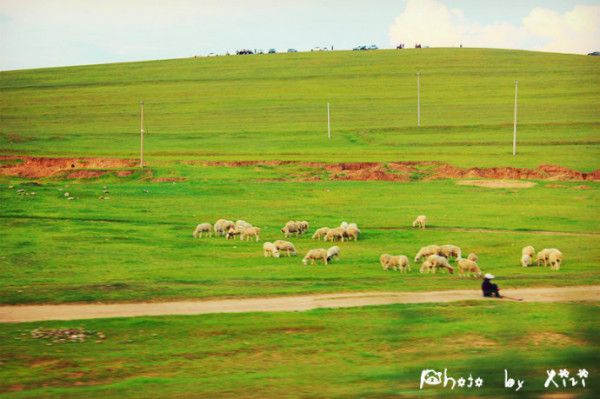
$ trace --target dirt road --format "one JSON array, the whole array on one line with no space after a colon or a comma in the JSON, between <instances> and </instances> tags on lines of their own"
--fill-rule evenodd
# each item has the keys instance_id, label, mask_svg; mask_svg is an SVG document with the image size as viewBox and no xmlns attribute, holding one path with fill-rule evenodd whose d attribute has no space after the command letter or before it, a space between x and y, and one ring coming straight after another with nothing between
<instances>
[{"instance_id":1,"label":"dirt road","mask_svg":"<svg viewBox=\"0 0 600 399\"><path fill-rule=\"evenodd\" d=\"M479 290L453 290L449 291L415 292L384 292L340 293L296 296L254 298L146 303L96 304L30 305L0 306L0 323L11 323L53 320L69 320L124 317L170 315L192 315L218 313L267 312L284 311L303 311L320 308L339 308L406 303L428 303L473 300L498 300L496 299L482 298ZM600 301L600 286L575 286L577 287L508 289L501 291L504 295L521 298L526 302L591 301Z\"/></svg>"}]
</instances>

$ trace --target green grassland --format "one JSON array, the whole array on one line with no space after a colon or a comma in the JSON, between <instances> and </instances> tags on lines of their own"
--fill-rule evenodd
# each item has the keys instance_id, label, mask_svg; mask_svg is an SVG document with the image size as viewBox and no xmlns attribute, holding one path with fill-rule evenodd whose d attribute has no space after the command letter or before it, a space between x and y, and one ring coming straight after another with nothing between
<instances>
[{"instance_id":1,"label":"green grassland","mask_svg":"<svg viewBox=\"0 0 600 399\"><path fill-rule=\"evenodd\" d=\"M6 153L49 155L138 157L139 100L146 101L147 157L153 163L166 159L292 159L317 161L338 160L443 160L459 166L536 166L546 162L583 170L598 168L600 120L600 61L595 57L501 50L469 49L424 49L399 51L298 53L242 57L189 58L173 60L4 72L0 72L0 149ZM519 158L511 155L514 83L518 78L520 95ZM416 128L416 71L421 71L422 105L422 128ZM333 140L326 140L326 102L332 106Z\"/></svg>"},{"instance_id":2,"label":"green grassland","mask_svg":"<svg viewBox=\"0 0 600 399\"><path fill-rule=\"evenodd\" d=\"M579 189L581 182L542 182L529 189L494 189L456 185L453 180L398 182L323 181L317 182L279 181L295 167L200 167L180 163L165 170L154 170L157 176L177 175L187 177L187 181L158 183L141 179L138 175L125 178L106 177L92 180L40 180L41 186L27 186L27 181L12 181L14 186L11 190L6 179L0 190L2 231L8 232L0 242L0 303L42 302L157 300L196 297L253 296L300 293L370 290L416 290L477 288L478 281L446 275L419 275L417 263L409 275L381 271L378 260L381 253L406 254L412 259L420 247L433 243L453 243L479 255L482 270L497 274L503 286L554 286L600 283L598 261L600 254L598 227L600 220L598 183L586 182L587 189ZM308 249L331 245L310 239L314 229L323 226L335 226L344 220L358 223L363 230L359 242L340 243L342 259L329 266L304 267L300 259ZM221 217L246 220L262 228L261 242L232 240L221 237L193 239L191 233L197 222L212 222ZM267 259L262 256L262 242L283 238L280 228L289 219L310 221L312 227L306 236L290 239L297 246L299 257ZM530 244L537 248L558 247L565 253L565 262L560 274L545 268L522 268L519 264L521 247ZM425 232L409 228L414 216L421 213L428 214L431 225ZM36 196L19 196L15 190L24 187ZM110 190L110 200L99 200L105 186ZM64 198L65 191L76 197L72 202Z\"/></svg>"},{"instance_id":3,"label":"green grassland","mask_svg":"<svg viewBox=\"0 0 600 399\"><path fill-rule=\"evenodd\" d=\"M445 274L420 275L416 263L409 274L382 271L378 261L380 253L405 254L412 258L421 245L453 243L478 254L482 270L496 274L501 288L600 284L600 183L593 181L539 181L530 189L495 189L457 185L455 179L428 180L416 174L407 182L330 180L324 170L297 163L235 167L206 166L202 161L220 160L377 161L441 161L463 167L560 165L587 172L600 168L600 60L596 57L484 49L423 49L402 51L304 53L238 57L193 58L135 63L0 72L0 154L79 157L94 156L137 158L139 134L139 100L146 101L146 169L121 178L112 174L90 179L0 177L0 304L154 301L189 298L244 297L353 291L413 291L479 288L480 280ZM558 392L598 398L598 304L486 302L404 305L306 312L139 318L0 325L0 396L10 398L80 397L253 397L378 398L408 396L465 397L465 391L417 390L422 368L447 368L459 375L478 374L486 380L486 387L472 396L513 397L502 386L504 367L528 380L521 397L541 397L546 368L589 369L588 389ZM328 266L303 266L300 259L308 249L329 245L309 239L316 227L337 225L342 221L357 222L363 232L358 242L341 243L342 258ZM192 239L194 225L222 218L246 220L262 228L261 242L228 241L223 238ZM262 241L282 238L279 228L289 219L310 221L310 235L291 239L301 256L277 259L262 257ZM104 342L54 344L29 337L30 330L39 327L84 327L106 333ZM566 257L560 271L519 266L520 250L525 245L560 248ZM511 156L514 81L519 80L519 155ZM416 71L421 71L422 128L416 128ZM409 228L417 214L427 214L431 225L425 231ZM333 139L326 140L326 102L332 109ZM106 185L110 200L100 200Z\"/></svg>"},{"instance_id":4,"label":"green grassland","mask_svg":"<svg viewBox=\"0 0 600 399\"><path fill-rule=\"evenodd\" d=\"M164 317L33 323L0 326L0 360L0 390L5 398L104 398L108 397L249 398L298 398L487 397L538 398L542 395L555 393L582 398L597 398L600 344L597 333L600 317L598 306L591 304L561 304L505 303L491 301L430 305L400 305L337 310L317 310L308 312ZM105 333L106 339L98 343L93 339L83 343L55 343L30 337L30 330L39 327L81 327ZM429 387L419 391L421 369L448 369L450 375L485 379L483 388L476 390ZM543 388L547 370L567 368L573 375L585 367L590 373L585 389ZM525 379L525 387L517 395L503 388L505 367L512 376Z\"/></svg>"}]
</instances>

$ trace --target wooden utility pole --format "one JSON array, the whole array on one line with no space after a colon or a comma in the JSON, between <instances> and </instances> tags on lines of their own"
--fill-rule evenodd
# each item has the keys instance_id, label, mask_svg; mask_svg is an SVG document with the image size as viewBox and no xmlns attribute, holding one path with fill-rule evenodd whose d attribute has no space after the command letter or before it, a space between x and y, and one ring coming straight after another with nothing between
<instances>
[{"instance_id":1,"label":"wooden utility pole","mask_svg":"<svg viewBox=\"0 0 600 399\"><path fill-rule=\"evenodd\" d=\"M328 134L328 139L331 139L331 132L330 115L330 105L328 101L327 106L327 116Z\"/></svg>"},{"instance_id":2,"label":"wooden utility pole","mask_svg":"<svg viewBox=\"0 0 600 399\"><path fill-rule=\"evenodd\" d=\"M420 82L420 72L417 72L417 116L417 124L419 128L420 126Z\"/></svg>"},{"instance_id":3,"label":"wooden utility pole","mask_svg":"<svg viewBox=\"0 0 600 399\"><path fill-rule=\"evenodd\" d=\"M518 100L518 80L516 80L515 83L515 92L514 113L514 121L513 142L513 156L516 156L517 134L517 122Z\"/></svg>"},{"instance_id":4,"label":"wooden utility pole","mask_svg":"<svg viewBox=\"0 0 600 399\"><path fill-rule=\"evenodd\" d=\"M142 101L140 102L141 110L141 127L140 146L140 168L144 168L144 102Z\"/></svg>"}]
</instances>

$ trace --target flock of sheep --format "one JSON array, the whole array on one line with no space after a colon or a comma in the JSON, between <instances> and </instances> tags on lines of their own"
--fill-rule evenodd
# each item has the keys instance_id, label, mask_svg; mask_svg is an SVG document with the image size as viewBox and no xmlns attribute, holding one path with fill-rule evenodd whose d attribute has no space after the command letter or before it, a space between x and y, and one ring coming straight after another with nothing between
<instances>
[{"instance_id":1,"label":"flock of sheep","mask_svg":"<svg viewBox=\"0 0 600 399\"><path fill-rule=\"evenodd\" d=\"M477 262L479 257L474 253L470 253L467 258L463 258L461 248L452 244L444 245L430 245L422 247L414 257L415 262L423 261L419 269L420 273L435 273L439 270L445 270L453 274L456 267L460 277L470 276L481 277L482 272ZM243 220L232 221L220 218L213 226L209 223L198 224L193 233L193 238L202 238L205 234L212 238L213 232L217 236L223 236L227 239L235 239L238 235L241 240L247 240L254 239L259 242L261 229ZM532 246L522 248L521 266L526 267L533 265L533 257L536 255L536 265L550 266L551 270L559 270L562 260L562 253L556 248L544 249L536 254ZM357 241L361 232L356 223L342 222L339 227L330 228L324 227L317 229L312 236L313 239L328 241ZM327 249L319 248L309 250L302 261L306 266L309 262L314 265L318 260L326 265L334 259L340 257L340 248L334 245ZM293 243L283 240L277 240L273 242L264 242L263 247L263 256L268 257L278 258L283 254L290 256L296 256L297 252ZM404 255L391 255L386 253L380 256L380 263L384 271L395 270L403 273L411 270L408 257ZM309 223L305 221L289 221L280 229L286 239L292 236L298 237L306 233L309 229ZM426 229L427 219L425 215L419 215L413 222L412 227ZM450 260L454 260L456 266L450 265Z\"/></svg>"}]
</instances>

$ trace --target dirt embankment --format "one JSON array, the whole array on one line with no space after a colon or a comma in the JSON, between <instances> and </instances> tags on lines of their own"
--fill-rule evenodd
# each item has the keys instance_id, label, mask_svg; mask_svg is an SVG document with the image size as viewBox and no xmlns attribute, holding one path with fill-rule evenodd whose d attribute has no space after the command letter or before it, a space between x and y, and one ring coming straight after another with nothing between
<instances>
[{"instance_id":1,"label":"dirt embankment","mask_svg":"<svg viewBox=\"0 0 600 399\"><path fill-rule=\"evenodd\" d=\"M455 178L459 179L472 178L521 180L521 179L567 181L589 181L600 180L600 169L593 172L587 173L556 165L542 165L534 169L507 167L479 168L461 168L448 164L436 162L391 162L387 163L377 162L320 163L311 162L271 161L229 161L227 162L206 162L202 165L209 166L236 167L265 166L296 165L314 170L300 174L300 180L320 180L319 174L325 172L328 179L335 180L374 181L396 181L425 180Z\"/></svg>"},{"instance_id":2,"label":"dirt embankment","mask_svg":"<svg viewBox=\"0 0 600 399\"><path fill-rule=\"evenodd\" d=\"M565 181L589 181L600 180L600 169L589 173L582 172L556 165L542 165L534 169L506 167L482 168L461 168L449 164L437 162L353 162L331 163L287 161L222 161L207 162L187 161L186 164L214 167L226 167L230 168L241 167L280 166L294 168L295 180L306 181L314 181L323 179L334 180L369 181L400 181L445 179L449 178L464 179L478 178L519 180L523 179ZM133 160L110 158L61 158L14 156L0 156L0 174L28 178L60 177L71 178L94 178L113 173L118 176L128 176L135 172L132 168L137 167L137 161ZM160 181L182 181L184 178L170 177Z\"/></svg>"},{"instance_id":3,"label":"dirt embankment","mask_svg":"<svg viewBox=\"0 0 600 399\"><path fill-rule=\"evenodd\" d=\"M60 158L38 157L14 156L0 156L0 160L5 164L0 165L0 175L16 176L26 178L41 178L55 176L70 178L93 178L102 176L108 173L114 173L118 176L127 176L133 174L134 170L124 170L122 169L135 167L138 161L112 158Z\"/></svg>"}]
</instances>

